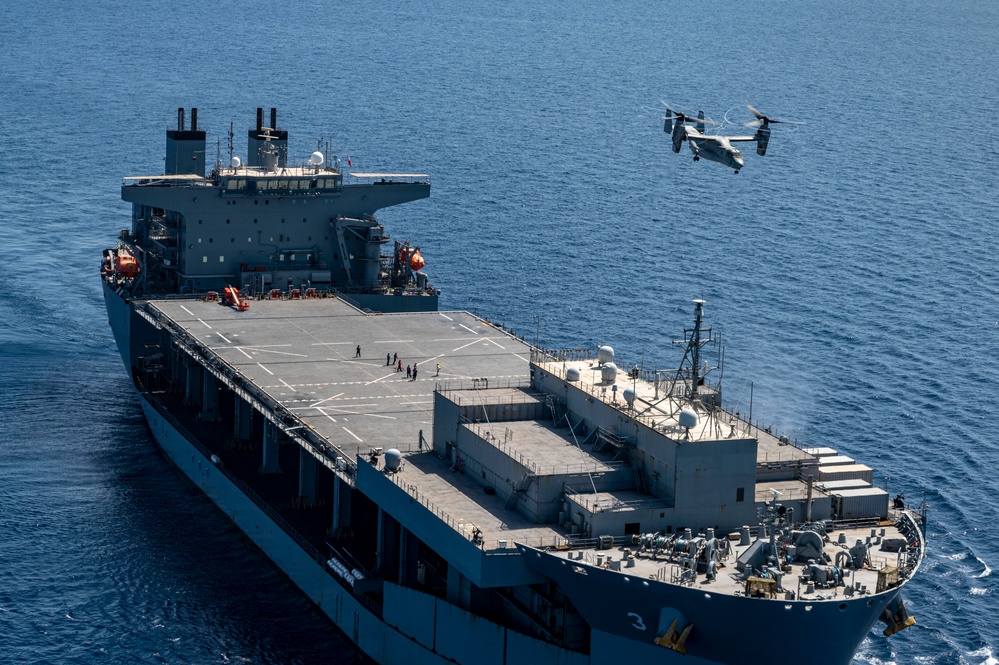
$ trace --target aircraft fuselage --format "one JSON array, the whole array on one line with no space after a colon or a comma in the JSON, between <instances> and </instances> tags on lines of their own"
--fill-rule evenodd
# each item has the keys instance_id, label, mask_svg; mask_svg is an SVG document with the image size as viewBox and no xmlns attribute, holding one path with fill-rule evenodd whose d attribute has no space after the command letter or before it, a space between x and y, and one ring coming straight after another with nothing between
<instances>
[{"instance_id":1,"label":"aircraft fuselage","mask_svg":"<svg viewBox=\"0 0 999 665\"><path fill-rule=\"evenodd\" d=\"M725 137L717 136L706 136L688 127L686 138L691 151L694 155L695 160L701 158L719 163L731 168L737 173L745 164L742 152L733 147Z\"/></svg>"}]
</instances>

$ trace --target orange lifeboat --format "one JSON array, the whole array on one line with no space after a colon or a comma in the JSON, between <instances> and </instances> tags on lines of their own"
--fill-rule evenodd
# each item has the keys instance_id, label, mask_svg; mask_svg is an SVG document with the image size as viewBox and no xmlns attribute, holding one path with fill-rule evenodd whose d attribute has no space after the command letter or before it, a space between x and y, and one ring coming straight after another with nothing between
<instances>
[{"instance_id":1,"label":"orange lifeboat","mask_svg":"<svg viewBox=\"0 0 999 665\"><path fill-rule=\"evenodd\" d=\"M239 290L231 286L226 286L223 292L224 297L227 303L240 311L245 311L249 309L250 305L246 300L240 298Z\"/></svg>"},{"instance_id":2,"label":"orange lifeboat","mask_svg":"<svg viewBox=\"0 0 999 665\"><path fill-rule=\"evenodd\" d=\"M418 249L413 249L415 250L411 250L410 263L410 267L415 271L419 271L425 266L425 262L422 257Z\"/></svg>"},{"instance_id":3,"label":"orange lifeboat","mask_svg":"<svg viewBox=\"0 0 999 665\"><path fill-rule=\"evenodd\" d=\"M130 253L123 249L119 249L115 254L114 265L115 272L125 277L129 278L137 276L139 272L139 267L135 258Z\"/></svg>"}]
</instances>

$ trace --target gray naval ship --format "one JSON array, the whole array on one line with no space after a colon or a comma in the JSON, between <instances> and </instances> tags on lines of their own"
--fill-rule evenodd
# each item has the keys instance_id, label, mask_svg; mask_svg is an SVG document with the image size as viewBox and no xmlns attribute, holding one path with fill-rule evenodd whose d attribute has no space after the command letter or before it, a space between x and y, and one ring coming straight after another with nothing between
<instances>
[{"instance_id":1,"label":"gray naval ship","mask_svg":"<svg viewBox=\"0 0 999 665\"><path fill-rule=\"evenodd\" d=\"M685 331L681 359L672 370L618 369L612 348L544 350L469 312L441 310L417 246L391 239L373 215L381 208L430 196L427 175L349 172L321 146L296 166L273 109L266 127L262 109L248 132L247 162L231 155L205 175L206 140L192 108L189 127L180 108L176 128L166 131L166 174L124 178L121 197L132 204L132 224L104 254L101 271L110 325L154 437L162 449L363 652L379 663L473 664L748 663L781 655L814 665L847 663L877 621L887 636L913 624L899 593L923 560L925 515L873 484L873 470L827 447L803 448L723 408L719 368L707 358L718 347L703 319L704 302L694 301L693 324Z\"/></svg>"}]
</instances>

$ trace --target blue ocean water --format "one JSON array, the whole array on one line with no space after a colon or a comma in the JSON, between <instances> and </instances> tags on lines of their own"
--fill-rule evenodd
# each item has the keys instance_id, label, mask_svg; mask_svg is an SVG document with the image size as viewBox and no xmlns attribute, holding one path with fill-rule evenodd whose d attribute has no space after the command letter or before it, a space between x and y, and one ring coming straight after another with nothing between
<instances>
[{"instance_id":1,"label":"blue ocean water","mask_svg":"<svg viewBox=\"0 0 999 665\"><path fill-rule=\"evenodd\" d=\"M856 663L997 663L996 590L999 510L998 447L991 420L999 395L999 309L997 143L990 138L999 117L999 5L966 1L710 2L684 7L652 2L504 3L236 3L38 2L7 7L0 70L0 397L0 662L361 663L353 648L225 518L165 461L150 438L107 328L97 273L100 252L129 221L119 190L121 176L162 171L163 130L175 122L176 107L197 106L208 135L222 140L234 121L239 151L256 106L275 106L300 159L326 136L361 169L430 172L434 181L431 199L381 213L389 233L419 243L447 308L472 310L552 347L611 343L628 364L675 365L670 341L690 318L692 298L705 298L708 318L726 342L726 402L745 413L752 389L754 417L809 445L829 445L876 468L893 492L930 502L929 557L905 597L919 624L887 641L873 630ZM658 99L737 125L751 119L743 104L808 124L777 127L766 158L750 155L741 174L670 152Z\"/></svg>"}]
</instances>

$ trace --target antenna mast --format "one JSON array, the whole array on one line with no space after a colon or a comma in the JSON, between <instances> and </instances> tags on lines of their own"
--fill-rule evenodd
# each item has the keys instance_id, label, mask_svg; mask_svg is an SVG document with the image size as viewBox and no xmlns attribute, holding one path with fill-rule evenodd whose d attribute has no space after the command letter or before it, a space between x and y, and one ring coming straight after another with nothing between
<instances>
[{"instance_id":1,"label":"antenna mast","mask_svg":"<svg viewBox=\"0 0 999 665\"><path fill-rule=\"evenodd\" d=\"M705 374L712 369L702 365L701 350L705 345L715 341L711 336L711 328L703 328L703 312L704 300L697 299L693 300L695 307L695 320L693 329L684 328L685 339L681 341L674 341L673 344L685 344L684 356L676 374L678 381L683 381L689 375L689 386L687 390L687 397L692 401L698 400L699 387L703 384Z\"/></svg>"}]
</instances>

